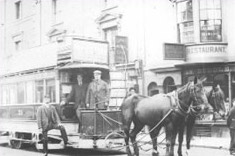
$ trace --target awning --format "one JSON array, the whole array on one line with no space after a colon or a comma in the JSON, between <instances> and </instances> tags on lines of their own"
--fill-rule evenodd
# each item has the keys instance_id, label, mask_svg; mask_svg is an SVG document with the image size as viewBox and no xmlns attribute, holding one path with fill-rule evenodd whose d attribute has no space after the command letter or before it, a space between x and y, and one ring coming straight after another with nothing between
<instances>
[{"instance_id":1,"label":"awning","mask_svg":"<svg viewBox=\"0 0 235 156\"><path fill-rule=\"evenodd\" d=\"M60 66L57 67L58 70L65 69L70 69L85 68L96 68L109 70L109 69L108 65L100 64L88 63L72 62L74 63L70 63Z\"/></svg>"}]
</instances>

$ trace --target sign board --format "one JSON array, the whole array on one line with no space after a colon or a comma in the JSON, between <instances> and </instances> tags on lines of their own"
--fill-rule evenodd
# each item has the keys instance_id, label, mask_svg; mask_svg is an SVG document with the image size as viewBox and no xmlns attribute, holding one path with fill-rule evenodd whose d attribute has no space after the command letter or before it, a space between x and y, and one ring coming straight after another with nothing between
<instances>
[{"instance_id":1,"label":"sign board","mask_svg":"<svg viewBox=\"0 0 235 156\"><path fill-rule=\"evenodd\" d=\"M183 44L168 43L164 43L164 59L167 60L185 60L185 45Z\"/></svg>"},{"instance_id":2,"label":"sign board","mask_svg":"<svg viewBox=\"0 0 235 156\"><path fill-rule=\"evenodd\" d=\"M128 62L128 38L124 36L116 36L115 41L115 64L123 64Z\"/></svg>"},{"instance_id":3,"label":"sign board","mask_svg":"<svg viewBox=\"0 0 235 156\"><path fill-rule=\"evenodd\" d=\"M192 45L186 46L186 47L187 59L186 57L187 62L222 62L227 61L227 44L225 43L208 43L206 44Z\"/></svg>"}]
</instances>

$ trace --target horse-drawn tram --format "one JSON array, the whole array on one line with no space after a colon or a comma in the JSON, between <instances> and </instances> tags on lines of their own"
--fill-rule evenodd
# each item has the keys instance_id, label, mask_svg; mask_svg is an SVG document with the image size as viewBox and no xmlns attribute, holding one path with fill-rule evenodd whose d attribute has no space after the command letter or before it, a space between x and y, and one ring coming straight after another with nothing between
<instances>
[{"instance_id":1,"label":"horse-drawn tram","mask_svg":"<svg viewBox=\"0 0 235 156\"><path fill-rule=\"evenodd\" d=\"M67 132L69 140L72 144L71 146L81 148L96 148L111 147L114 143L109 139L120 135L121 125L120 111L116 109L102 110L96 109L81 109L81 116L82 129L79 132L78 120L77 122L76 113L73 107L74 102L70 102L66 105L60 105L60 102L68 96L71 90L73 85L77 83L76 77L78 73L82 74L84 83L89 84L92 80L94 71L99 69L102 73L102 79L110 84L110 79L108 61L108 43L104 41L74 37L65 38L57 43L39 47L30 51L36 54L27 56L27 51L18 56L17 60L25 61L26 66L22 67L22 63L20 66L13 68L11 72L1 76L0 81L0 124L1 139L5 138L13 148L22 148L25 143L36 145L36 149L42 149L41 135L38 130L37 121L37 109L43 102L44 95L50 95L51 105L54 105ZM48 145L49 149L57 149L64 148L63 143L58 130L51 130L48 134L49 141ZM26 65L30 58L31 65ZM47 60L49 56L54 56L49 60ZM42 58L41 61L36 59Z\"/></svg>"}]
</instances>

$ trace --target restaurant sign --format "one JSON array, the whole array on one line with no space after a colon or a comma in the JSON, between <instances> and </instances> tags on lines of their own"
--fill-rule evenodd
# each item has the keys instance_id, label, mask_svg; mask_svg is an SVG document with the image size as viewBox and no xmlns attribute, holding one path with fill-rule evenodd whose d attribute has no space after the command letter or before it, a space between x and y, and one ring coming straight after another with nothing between
<instances>
[{"instance_id":1,"label":"restaurant sign","mask_svg":"<svg viewBox=\"0 0 235 156\"><path fill-rule=\"evenodd\" d=\"M204 44L202 45L194 45L186 46L186 53L187 57L186 61L189 62L213 62L217 61L219 62L226 61L227 57L227 44Z\"/></svg>"}]
</instances>

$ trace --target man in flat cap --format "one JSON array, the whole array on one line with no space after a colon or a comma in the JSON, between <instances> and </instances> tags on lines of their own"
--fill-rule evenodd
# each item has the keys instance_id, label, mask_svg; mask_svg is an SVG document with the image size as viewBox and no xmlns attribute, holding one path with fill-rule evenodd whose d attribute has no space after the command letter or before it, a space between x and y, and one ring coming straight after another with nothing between
<instances>
[{"instance_id":1,"label":"man in flat cap","mask_svg":"<svg viewBox=\"0 0 235 156\"><path fill-rule=\"evenodd\" d=\"M101 72L100 70L96 70L92 73L94 74L94 79L89 85L87 90L86 99L87 108L96 109L94 108L102 109L106 109L108 105L109 93L109 88L107 83L101 79Z\"/></svg>"}]
</instances>

